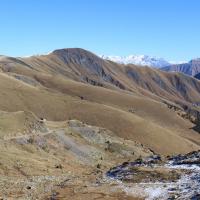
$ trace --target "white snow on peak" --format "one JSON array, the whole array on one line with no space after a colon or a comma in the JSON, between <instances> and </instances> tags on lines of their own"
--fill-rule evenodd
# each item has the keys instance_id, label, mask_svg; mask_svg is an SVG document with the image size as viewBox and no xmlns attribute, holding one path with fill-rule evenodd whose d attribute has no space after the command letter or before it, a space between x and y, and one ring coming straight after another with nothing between
<instances>
[{"instance_id":1,"label":"white snow on peak","mask_svg":"<svg viewBox=\"0 0 200 200\"><path fill-rule=\"evenodd\" d=\"M167 66L169 66L171 63L167 61L162 58L160 58L144 55L138 55L120 56L109 56L101 55L100 57L106 60L108 60L122 64L132 64L144 66L148 66L152 67L159 68Z\"/></svg>"}]
</instances>

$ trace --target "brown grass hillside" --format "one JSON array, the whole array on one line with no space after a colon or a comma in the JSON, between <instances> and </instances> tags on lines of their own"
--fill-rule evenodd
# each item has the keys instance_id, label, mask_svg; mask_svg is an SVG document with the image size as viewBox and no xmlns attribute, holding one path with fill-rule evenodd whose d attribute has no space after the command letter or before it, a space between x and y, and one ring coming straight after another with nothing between
<instances>
[{"instance_id":1,"label":"brown grass hillside","mask_svg":"<svg viewBox=\"0 0 200 200\"><path fill-rule=\"evenodd\" d=\"M0 109L4 111L30 111L41 117L55 121L70 119L77 119L89 124L107 128L107 129L111 130L119 136L128 139L134 140L146 145L153 150L162 153L167 154L177 152L186 152L198 148L199 140L199 135L195 132L191 130L193 124L181 118L174 112L168 109L166 105L139 94L128 92L121 90L113 90L78 82L73 80L67 79L62 76L39 76L35 79L41 83L38 85L34 86L23 81L17 80L10 75L3 73L0 74L1 79L0 90L1 92Z\"/></svg>"},{"instance_id":2,"label":"brown grass hillside","mask_svg":"<svg viewBox=\"0 0 200 200\"><path fill-rule=\"evenodd\" d=\"M148 156L156 156L160 153L163 160L166 155L185 153L200 149L200 135L194 127L198 127L197 115L199 111L198 103L200 98L200 81L181 74L164 72L146 67L130 65L121 65L108 61L103 60L90 52L80 49L63 49L54 51L48 55L34 56L27 58L17 58L0 56L0 176L0 199L74 199L139 199L127 193L105 177L106 172L111 168L120 164L125 165L128 161L140 160ZM150 171L155 170L151 167Z\"/></svg>"}]
</instances>

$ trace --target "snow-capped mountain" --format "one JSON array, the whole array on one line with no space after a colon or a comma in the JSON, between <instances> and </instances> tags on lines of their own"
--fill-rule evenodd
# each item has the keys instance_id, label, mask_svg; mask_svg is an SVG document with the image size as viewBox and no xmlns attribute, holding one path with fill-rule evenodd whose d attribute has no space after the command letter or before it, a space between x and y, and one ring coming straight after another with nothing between
<instances>
[{"instance_id":1,"label":"snow-capped mountain","mask_svg":"<svg viewBox=\"0 0 200 200\"><path fill-rule=\"evenodd\" d=\"M165 67L170 65L172 64L162 58L158 58L145 55L138 55L120 56L108 56L102 55L100 57L106 60L108 60L122 64L133 64L137 65L148 66L152 67L159 68Z\"/></svg>"}]
</instances>

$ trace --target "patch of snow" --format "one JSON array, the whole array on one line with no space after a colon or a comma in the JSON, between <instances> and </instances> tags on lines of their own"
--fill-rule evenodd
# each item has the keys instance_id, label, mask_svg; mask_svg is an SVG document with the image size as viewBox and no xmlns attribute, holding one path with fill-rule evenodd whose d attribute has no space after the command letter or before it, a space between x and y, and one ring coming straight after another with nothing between
<instances>
[{"instance_id":1,"label":"patch of snow","mask_svg":"<svg viewBox=\"0 0 200 200\"><path fill-rule=\"evenodd\" d=\"M169 191L168 193L169 188L173 187L173 184L157 182L158 183L143 183L127 184L120 182L122 181L117 181L118 185L117 187L125 192L127 195L141 198L145 198L145 200L154 200L158 199L167 200L169 197Z\"/></svg>"},{"instance_id":2,"label":"patch of snow","mask_svg":"<svg viewBox=\"0 0 200 200\"><path fill-rule=\"evenodd\" d=\"M148 188L144 189L144 193L148 194L147 195L146 199L149 200L160 199L165 199L169 197L168 194L167 187L165 188L163 187L163 183L161 186L154 184L154 187L146 187Z\"/></svg>"},{"instance_id":3,"label":"patch of snow","mask_svg":"<svg viewBox=\"0 0 200 200\"><path fill-rule=\"evenodd\" d=\"M179 64L183 64L188 62L186 61L169 61L169 63L174 65Z\"/></svg>"},{"instance_id":4,"label":"patch of snow","mask_svg":"<svg viewBox=\"0 0 200 200\"><path fill-rule=\"evenodd\" d=\"M172 160L166 164L162 166L163 168L170 169L179 170L183 171L181 176L177 181L173 182L162 182L130 183L125 183L119 180L113 179L109 179L118 184L117 185L116 188L123 190L126 194L131 196L143 198L146 200L157 200L159 199L166 200L172 197L178 200L199 199L199 196L195 196L199 194L200 194L200 166L195 164L189 165L184 164L180 165L174 165ZM161 166L154 165L154 168L158 167L162 167Z\"/></svg>"},{"instance_id":5,"label":"patch of snow","mask_svg":"<svg viewBox=\"0 0 200 200\"><path fill-rule=\"evenodd\" d=\"M185 164L177 165L173 165L173 161L170 161L169 163L165 165L165 167L173 169L180 169L187 170L196 171L200 171L200 166L194 165L196 164L191 165Z\"/></svg>"}]
</instances>

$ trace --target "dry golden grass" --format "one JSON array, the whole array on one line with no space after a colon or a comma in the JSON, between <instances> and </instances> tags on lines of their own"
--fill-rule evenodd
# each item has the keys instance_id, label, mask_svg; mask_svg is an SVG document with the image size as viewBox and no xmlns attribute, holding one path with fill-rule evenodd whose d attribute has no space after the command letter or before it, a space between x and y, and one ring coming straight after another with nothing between
<instances>
[{"instance_id":1,"label":"dry golden grass","mask_svg":"<svg viewBox=\"0 0 200 200\"><path fill-rule=\"evenodd\" d=\"M162 72L158 70L145 67L139 67L132 65L126 66L103 60L91 53L81 49L62 49L45 56L35 56L28 58L17 58L5 57L0 60L0 68L4 71L0 73L0 110L12 112L25 111L29 111L33 113L38 117L53 121L61 121L69 119L77 119L86 123L106 128L112 131L120 137L137 141L147 146L158 153L169 154L180 153L198 149L200 142L200 138L199 134L192 130L193 124L187 120L182 118L175 112L169 109L161 102L169 100L190 106L191 101L196 102L200 97L198 86L200 87L200 82L192 78L179 74ZM101 85L101 87L91 85L87 83L86 78L91 79L87 82L94 84Z\"/></svg>"},{"instance_id":2,"label":"dry golden grass","mask_svg":"<svg viewBox=\"0 0 200 200\"><path fill-rule=\"evenodd\" d=\"M168 109L164 104L141 95L97 87L76 82L58 77L52 77L45 79L43 85L47 87L34 87L22 82L2 73L1 72L0 87L0 109L2 110L15 112L18 111L31 111L38 117L42 117L54 121L61 121L69 119L77 119L89 124L107 128L112 131L117 135L124 138L137 141L147 146L158 153L167 154L186 152L197 149L199 148L200 136L192 130L193 124L183 119L174 112ZM190 140L195 140L195 143ZM133 110L133 112L128 111Z\"/></svg>"}]
</instances>

